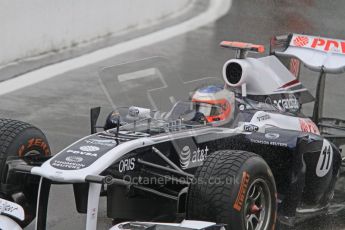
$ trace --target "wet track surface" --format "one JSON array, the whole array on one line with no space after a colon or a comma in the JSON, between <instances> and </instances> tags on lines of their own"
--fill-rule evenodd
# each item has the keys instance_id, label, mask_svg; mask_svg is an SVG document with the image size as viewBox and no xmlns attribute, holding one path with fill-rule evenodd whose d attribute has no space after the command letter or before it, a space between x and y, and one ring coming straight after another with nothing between
<instances>
[{"instance_id":1,"label":"wet track surface","mask_svg":"<svg viewBox=\"0 0 345 230\"><path fill-rule=\"evenodd\" d=\"M0 111L1 117L18 119L32 123L44 130L50 142L54 153L81 137L89 133L89 108L100 105L104 108L100 119L102 120L111 107L97 79L97 71L102 67L152 56L164 56L171 60L173 65L185 81L193 80L203 77L220 77L223 63L235 55L232 51L221 49L218 45L221 40L238 40L261 44L268 46L270 37L275 34L285 34L289 32L296 32L344 39L345 21L344 15L345 1L341 0L304 0L300 1L284 0L234 0L231 8L227 15L216 22L181 36L176 37L149 47L142 48L84 68L75 70L37 84L0 97ZM83 224L84 217L76 213L73 199L72 188L68 186L54 186L51 195L49 210L49 229L61 229L61 225L68 229L83 229ZM345 229L345 182L341 179L337 186L336 196L331 208L330 214L317 217L298 225L295 229ZM325 112L327 116L335 116L345 119L345 105L344 96L345 76L335 76L328 80L326 91L327 96ZM303 70L302 82L311 90L315 90L317 74L313 74L309 71ZM103 199L100 210L100 218L99 229L106 229L110 222L106 218L105 203ZM115 103L126 105L126 99L120 98ZM310 113L308 105L305 112Z\"/></svg>"}]
</instances>

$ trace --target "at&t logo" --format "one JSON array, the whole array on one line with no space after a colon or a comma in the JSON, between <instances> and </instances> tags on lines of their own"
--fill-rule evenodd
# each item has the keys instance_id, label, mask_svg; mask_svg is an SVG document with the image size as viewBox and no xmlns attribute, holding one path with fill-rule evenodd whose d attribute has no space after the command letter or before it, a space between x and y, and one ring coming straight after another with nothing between
<instances>
[{"instance_id":1,"label":"at&t logo","mask_svg":"<svg viewBox=\"0 0 345 230\"><path fill-rule=\"evenodd\" d=\"M202 165L203 161L207 158L209 149L208 148L206 145L205 149L200 149L199 147L195 150L193 152L189 146L184 146L181 151L180 154L180 164L182 169L186 169L196 167Z\"/></svg>"}]
</instances>

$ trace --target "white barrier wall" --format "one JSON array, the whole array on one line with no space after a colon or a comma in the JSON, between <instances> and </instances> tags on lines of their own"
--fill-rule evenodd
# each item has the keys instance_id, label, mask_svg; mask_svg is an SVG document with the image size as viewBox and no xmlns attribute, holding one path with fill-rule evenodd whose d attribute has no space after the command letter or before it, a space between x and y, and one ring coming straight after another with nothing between
<instances>
[{"instance_id":1,"label":"white barrier wall","mask_svg":"<svg viewBox=\"0 0 345 230\"><path fill-rule=\"evenodd\" d=\"M193 0L24 0L0 0L0 66L21 59L35 56L71 47L95 40L103 37L141 28L157 23L160 19L171 16L176 15L184 9L192 4Z\"/></svg>"}]
</instances>

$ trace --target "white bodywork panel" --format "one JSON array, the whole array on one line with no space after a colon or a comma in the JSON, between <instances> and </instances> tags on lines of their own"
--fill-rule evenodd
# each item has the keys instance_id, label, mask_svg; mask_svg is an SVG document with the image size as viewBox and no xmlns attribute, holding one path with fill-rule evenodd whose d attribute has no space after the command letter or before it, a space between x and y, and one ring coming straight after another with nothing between
<instances>
[{"instance_id":1,"label":"white bodywork panel","mask_svg":"<svg viewBox=\"0 0 345 230\"><path fill-rule=\"evenodd\" d=\"M126 222L118 224L112 227L110 230L124 230L124 228L122 226L129 223L141 225L139 224L149 224L147 225L154 224L163 225L176 227L180 227L194 229L203 229L217 224L212 222L198 221L188 220L184 220L180 223L162 223L144 222Z\"/></svg>"},{"instance_id":2,"label":"white bodywork panel","mask_svg":"<svg viewBox=\"0 0 345 230\"><path fill-rule=\"evenodd\" d=\"M294 93L308 90L302 86L298 91L291 90L284 87L287 83L295 81L296 79L286 67L279 61L277 57L273 56L266 56L268 57L256 58L236 59L232 59L227 62L235 62L240 64L242 68L243 72L243 83L246 83L247 94L252 95L267 95L287 93ZM296 86L297 84L301 85L301 83L297 82L293 85Z\"/></svg>"},{"instance_id":3,"label":"white bodywork panel","mask_svg":"<svg viewBox=\"0 0 345 230\"><path fill-rule=\"evenodd\" d=\"M233 129L218 127L203 127L205 128L187 130L176 133L168 133L165 135L161 135L150 137L144 137L125 142L109 150L90 165L82 169L68 170L59 169L54 167L50 164L60 153L57 154L39 167L34 167L31 169L31 173L57 182L76 183L85 182L85 177L89 175L98 175L103 172L106 168L110 167L114 162L122 157L126 154L136 149L176 139L177 138L183 138L198 135L217 133L239 133L244 132L243 126ZM294 117L277 113L270 113L262 111L257 111L249 123L257 126L266 128L275 127L283 129L293 130L318 134L320 134L315 124L308 118L304 118ZM77 141L60 152L66 151L78 142ZM80 141L90 137L88 136L78 141Z\"/></svg>"},{"instance_id":4,"label":"white bodywork panel","mask_svg":"<svg viewBox=\"0 0 345 230\"><path fill-rule=\"evenodd\" d=\"M97 228L97 222L98 210L100 194L101 189L102 185L100 184L90 183L89 188L88 198L87 211L86 230L93 230Z\"/></svg>"},{"instance_id":5,"label":"white bodywork panel","mask_svg":"<svg viewBox=\"0 0 345 230\"><path fill-rule=\"evenodd\" d=\"M19 220L23 221L25 217L24 210L20 205L13 202L8 201L0 198L0 214L5 214L15 218Z\"/></svg>"},{"instance_id":6,"label":"white bodywork panel","mask_svg":"<svg viewBox=\"0 0 345 230\"><path fill-rule=\"evenodd\" d=\"M3 230L21 230L22 228L12 219L10 217L23 221L25 217L25 216L23 208L19 205L13 202L8 201L0 198L0 229ZM2 214L6 214L8 216L3 216Z\"/></svg>"},{"instance_id":7,"label":"white bodywork panel","mask_svg":"<svg viewBox=\"0 0 345 230\"><path fill-rule=\"evenodd\" d=\"M304 132L308 132L316 134L319 134L319 131L317 127L314 122L313 122L308 118L304 118L294 117L277 113L272 113L261 111L257 111L254 115L251 120L250 123L259 127L263 127L263 126L267 128L272 127L276 127L281 129L294 130Z\"/></svg>"},{"instance_id":8,"label":"white bodywork panel","mask_svg":"<svg viewBox=\"0 0 345 230\"><path fill-rule=\"evenodd\" d=\"M22 230L22 228L14 221L8 217L6 216L1 216L0 214L0 229L3 230Z\"/></svg>"},{"instance_id":9,"label":"white bodywork panel","mask_svg":"<svg viewBox=\"0 0 345 230\"><path fill-rule=\"evenodd\" d=\"M148 138L140 138L135 140L129 141L118 146L114 148L107 153L101 157L93 164L85 168L77 170L63 170L57 169L51 166L50 163L58 154L57 154L39 167L32 168L31 173L35 175L38 175L51 180L59 182L65 182L72 183L85 182L85 177L89 175L98 175L112 164L116 160L123 156L125 154L140 147L147 145L153 144L152 140ZM73 146L76 142L66 148L65 150ZM60 151L63 152L64 150Z\"/></svg>"},{"instance_id":10,"label":"white bodywork panel","mask_svg":"<svg viewBox=\"0 0 345 230\"><path fill-rule=\"evenodd\" d=\"M90 135L74 143L63 150L50 159L45 162L39 167L33 167L31 170L31 174L37 175L57 182L76 183L85 182L85 177L89 175L98 175L103 172L106 168L110 167L114 162L126 154L136 149L146 146L150 146L158 143L167 141L176 138L177 136L182 138L185 137L189 137L192 135L198 135L208 133L216 132L220 132L223 130L227 130L229 129L221 128L206 127L201 129L188 130L174 134L168 132L166 135L154 137L146 137L140 138L123 143L111 149L106 153L89 166L81 169L71 170L66 170L58 169L54 167L50 164L59 154L67 150L80 141L90 137Z\"/></svg>"},{"instance_id":11,"label":"white bodywork panel","mask_svg":"<svg viewBox=\"0 0 345 230\"><path fill-rule=\"evenodd\" d=\"M275 54L283 56L292 56L297 58L301 60L309 69L320 72L322 68L324 72L329 73L343 73L345 70L345 41L343 40L327 38L312 36L297 34L293 34L293 35L288 48L284 51L276 51Z\"/></svg>"},{"instance_id":12,"label":"white bodywork panel","mask_svg":"<svg viewBox=\"0 0 345 230\"><path fill-rule=\"evenodd\" d=\"M183 220L179 226L182 227L191 228L200 229L208 227L216 224L216 223L201 221L185 220L184 221Z\"/></svg>"}]
</instances>

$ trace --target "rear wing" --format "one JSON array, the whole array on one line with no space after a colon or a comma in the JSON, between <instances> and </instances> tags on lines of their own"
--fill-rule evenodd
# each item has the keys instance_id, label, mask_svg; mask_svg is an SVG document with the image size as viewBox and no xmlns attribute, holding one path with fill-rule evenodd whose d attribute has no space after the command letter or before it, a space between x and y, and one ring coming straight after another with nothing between
<instances>
[{"instance_id":1,"label":"rear wing","mask_svg":"<svg viewBox=\"0 0 345 230\"><path fill-rule=\"evenodd\" d=\"M277 56L298 79L299 75L301 61L309 69L320 73L316 89L316 96L312 118L315 123L322 129L331 127L337 129L337 127L333 124L325 126L325 119L323 116L323 111L325 87L326 76L328 73L333 74L340 74L345 72L345 40L334 39L321 37L296 34L290 34L288 35L272 37L270 49L270 54Z\"/></svg>"},{"instance_id":2,"label":"rear wing","mask_svg":"<svg viewBox=\"0 0 345 230\"><path fill-rule=\"evenodd\" d=\"M297 76L296 73L299 72L299 67L300 63L296 63L296 59L302 61L305 66L311 70L318 72L330 73L337 74L345 72L345 40L334 39L321 37L296 34L291 34L287 35L274 37L271 41L270 53L279 57L286 57L291 58L288 68ZM296 72L294 72L294 67Z\"/></svg>"}]
</instances>

